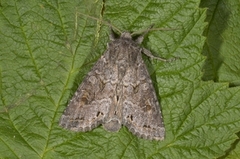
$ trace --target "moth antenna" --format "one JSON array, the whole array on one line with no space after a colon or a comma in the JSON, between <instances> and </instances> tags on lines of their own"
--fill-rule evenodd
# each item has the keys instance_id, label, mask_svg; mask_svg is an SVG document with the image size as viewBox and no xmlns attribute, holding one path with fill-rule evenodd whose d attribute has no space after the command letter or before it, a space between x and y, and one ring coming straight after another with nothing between
<instances>
[{"instance_id":1,"label":"moth antenna","mask_svg":"<svg viewBox=\"0 0 240 159\"><path fill-rule=\"evenodd\" d=\"M108 21L101 20L103 21L101 22L107 25L120 33L122 33L122 31L115 26L113 25ZM89 18L99 21L100 21L100 19L95 17L91 16L78 12L78 14L82 15Z\"/></svg>"},{"instance_id":2,"label":"moth antenna","mask_svg":"<svg viewBox=\"0 0 240 159\"><path fill-rule=\"evenodd\" d=\"M148 29L143 29L132 33L131 35L133 36L138 35L142 35L140 34L145 35L149 32L152 31L167 31L178 30L182 28L153 28L154 24L153 24L151 25L150 26Z\"/></svg>"},{"instance_id":3,"label":"moth antenna","mask_svg":"<svg viewBox=\"0 0 240 159\"><path fill-rule=\"evenodd\" d=\"M169 31L176 30L180 30L182 28L152 28L148 31Z\"/></svg>"},{"instance_id":4,"label":"moth antenna","mask_svg":"<svg viewBox=\"0 0 240 159\"><path fill-rule=\"evenodd\" d=\"M138 37L136 41L138 44L141 44L145 36L150 30L154 25L153 23L151 26L150 24L150 27L148 29L144 30L145 31L141 34L142 35ZM131 34L133 37L133 35L137 32Z\"/></svg>"},{"instance_id":5,"label":"moth antenna","mask_svg":"<svg viewBox=\"0 0 240 159\"><path fill-rule=\"evenodd\" d=\"M154 24L152 24L146 29L145 29L131 33L132 36L141 34L142 35L144 36L153 28Z\"/></svg>"}]
</instances>

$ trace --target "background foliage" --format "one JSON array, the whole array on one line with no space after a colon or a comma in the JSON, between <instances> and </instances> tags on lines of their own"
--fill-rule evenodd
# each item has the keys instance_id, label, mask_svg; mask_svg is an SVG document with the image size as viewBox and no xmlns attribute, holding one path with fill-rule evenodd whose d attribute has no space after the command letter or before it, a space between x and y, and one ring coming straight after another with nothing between
<instances>
[{"instance_id":1,"label":"background foliage","mask_svg":"<svg viewBox=\"0 0 240 159\"><path fill-rule=\"evenodd\" d=\"M49 1L45 0L22 1L18 0L1 0L0 5L0 124L0 158L172 158L238 158L240 146L236 133L240 131L240 87L240 66L239 62L240 56L240 25L239 0L228 1L221 0L215 1L199 0L177 1L173 0L123 1L56 0ZM175 62L167 63L149 59L143 55L155 86L162 109L166 130L166 137L164 141L149 141L135 137L124 127L117 133L110 133L103 130L101 126L87 133L76 133L65 130L58 126L59 119L68 102L88 71L103 53L107 46L109 29L103 21L109 21L120 30L137 31L147 29L151 24L155 24L155 28L166 28L170 31L158 30L150 32L144 40L143 46L152 51L154 55L167 58L180 57ZM97 21L86 16L96 17Z\"/></svg>"}]
</instances>

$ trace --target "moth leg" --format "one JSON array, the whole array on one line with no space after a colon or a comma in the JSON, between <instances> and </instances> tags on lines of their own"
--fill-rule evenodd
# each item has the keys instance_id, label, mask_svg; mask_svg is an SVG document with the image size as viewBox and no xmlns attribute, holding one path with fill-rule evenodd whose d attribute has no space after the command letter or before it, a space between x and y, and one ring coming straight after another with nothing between
<instances>
[{"instance_id":1,"label":"moth leg","mask_svg":"<svg viewBox=\"0 0 240 159\"><path fill-rule=\"evenodd\" d=\"M144 33L140 35L136 40L137 43L140 44L142 43L144 38L147 33L148 35L148 33L152 28L154 25L153 23L151 26L150 24L150 27L143 32Z\"/></svg>"},{"instance_id":2,"label":"moth leg","mask_svg":"<svg viewBox=\"0 0 240 159\"><path fill-rule=\"evenodd\" d=\"M153 55L152 54L150 51L144 48L141 49L143 49L142 52L149 57L153 59L155 59L166 62L169 61L167 59L159 57L157 57Z\"/></svg>"},{"instance_id":3,"label":"moth leg","mask_svg":"<svg viewBox=\"0 0 240 159\"><path fill-rule=\"evenodd\" d=\"M142 48L142 52L149 57L153 59L154 59L165 62L171 62L179 58L176 57L168 59L163 58L161 57L157 57L153 55L152 54L150 51L144 48Z\"/></svg>"}]
</instances>

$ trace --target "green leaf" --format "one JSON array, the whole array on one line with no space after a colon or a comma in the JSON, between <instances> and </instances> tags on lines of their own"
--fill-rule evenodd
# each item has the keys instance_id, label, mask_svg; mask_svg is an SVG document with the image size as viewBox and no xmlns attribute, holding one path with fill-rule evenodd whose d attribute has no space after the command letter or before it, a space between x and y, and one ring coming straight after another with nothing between
<instances>
[{"instance_id":1,"label":"green leaf","mask_svg":"<svg viewBox=\"0 0 240 159\"><path fill-rule=\"evenodd\" d=\"M190 158L200 158L235 157L233 143L239 150L236 133L240 131L240 90L237 86L239 82L239 39L238 10L239 4L238 0L215 2L202 1L200 6L200 0L182 1L96 1L87 0L59 1L27 1L2 0L0 6L0 115L0 158L118 158ZM168 58L179 57L179 59L169 63L149 59L143 55L150 73L160 101L167 135L163 141L151 141L138 138L130 133L124 125L119 132L115 133L106 132L101 126L89 132L71 132L58 126L59 119L76 89L93 65L105 51L107 46L109 30L107 21L119 29L133 32L146 29L152 24L157 28L164 28L169 30L161 30L151 31L144 40L143 47L150 49L155 56ZM229 88L229 83L235 87ZM228 18L220 17L224 15ZM208 12L205 8L209 8Z\"/></svg>"},{"instance_id":2,"label":"green leaf","mask_svg":"<svg viewBox=\"0 0 240 159\"><path fill-rule=\"evenodd\" d=\"M208 16L207 20L209 24L205 30L204 34L207 38L206 42L204 46L203 54L207 56L207 59L203 67L205 72L203 78L205 80L213 80L217 82L229 82L231 86L240 86L240 66L239 62L240 58L240 53L239 55L240 49L239 47L240 43L240 23L239 19L240 15L239 8L239 0L227 1L214 1L202 0L201 5L203 7L208 7L208 13L207 11Z\"/></svg>"}]
</instances>

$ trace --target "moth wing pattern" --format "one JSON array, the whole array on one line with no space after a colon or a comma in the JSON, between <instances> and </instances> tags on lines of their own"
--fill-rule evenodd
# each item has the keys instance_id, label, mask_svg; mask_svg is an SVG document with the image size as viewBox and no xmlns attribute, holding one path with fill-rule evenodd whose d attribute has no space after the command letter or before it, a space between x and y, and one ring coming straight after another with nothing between
<instances>
[{"instance_id":1,"label":"moth wing pattern","mask_svg":"<svg viewBox=\"0 0 240 159\"><path fill-rule=\"evenodd\" d=\"M127 78L133 80L129 80L125 87L123 91L123 124L134 134L142 138L148 139L163 140L165 135L165 130L160 109L160 106L150 77L145 64L140 54L138 54L137 59L134 66L129 68L129 74L124 77L130 76Z\"/></svg>"},{"instance_id":2,"label":"moth wing pattern","mask_svg":"<svg viewBox=\"0 0 240 159\"><path fill-rule=\"evenodd\" d=\"M133 41L130 32L123 32L119 38L115 38L114 36L110 36L111 41L108 45L106 52L101 57L87 75L82 83L77 90L69 104L61 117L59 125L67 129L75 131L89 131L101 124L106 131L117 132L123 124L134 134L144 139L164 140L165 132L159 103L150 77L145 64L142 58L142 53L148 51L138 45L143 41L143 36L140 36L137 40ZM154 57L147 52L146 55Z\"/></svg>"},{"instance_id":3,"label":"moth wing pattern","mask_svg":"<svg viewBox=\"0 0 240 159\"><path fill-rule=\"evenodd\" d=\"M74 131L80 131L84 132L92 129L103 123L108 111L111 106L111 94L114 94L114 84L110 83L111 80L116 80L116 77L107 75L114 71L112 67L108 67L106 59L104 54L97 62L90 71L87 75L84 80L78 88L73 97L70 101L60 120L59 125L67 129Z\"/></svg>"}]
</instances>

